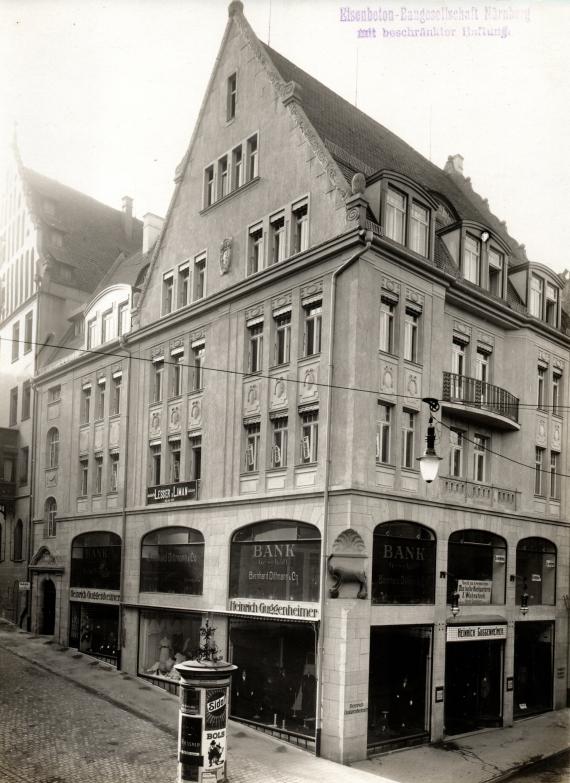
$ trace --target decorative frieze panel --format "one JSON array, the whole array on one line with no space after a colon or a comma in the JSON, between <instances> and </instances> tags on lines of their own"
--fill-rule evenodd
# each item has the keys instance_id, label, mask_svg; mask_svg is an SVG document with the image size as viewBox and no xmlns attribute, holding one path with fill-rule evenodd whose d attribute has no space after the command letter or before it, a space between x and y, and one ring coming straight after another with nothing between
<instances>
[{"instance_id":1,"label":"decorative frieze panel","mask_svg":"<svg viewBox=\"0 0 570 783\"><path fill-rule=\"evenodd\" d=\"M58 469L48 469L45 474L45 484L46 488L56 487L58 482Z\"/></svg>"},{"instance_id":2,"label":"decorative frieze panel","mask_svg":"<svg viewBox=\"0 0 570 783\"><path fill-rule=\"evenodd\" d=\"M153 439L160 436L162 432L162 412L161 408L156 410L150 411L149 416L149 438Z\"/></svg>"},{"instance_id":3,"label":"decorative frieze panel","mask_svg":"<svg viewBox=\"0 0 570 783\"><path fill-rule=\"evenodd\" d=\"M538 352L538 362L544 365L548 365L549 364L550 356L546 351L540 350Z\"/></svg>"},{"instance_id":4,"label":"decorative frieze panel","mask_svg":"<svg viewBox=\"0 0 570 783\"><path fill-rule=\"evenodd\" d=\"M477 333L477 343L483 350L487 350L490 354L493 350L495 345L495 337L489 333L479 330Z\"/></svg>"},{"instance_id":5,"label":"decorative frieze panel","mask_svg":"<svg viewBox=\"0 0 570 783\"><path fill-rule=\"evenodd\" d=\"M205 340L206 332L204 328L194 330L190 334L190 343L192 344L200 340Z\"/></svg>"},{"instance_id":6,"label":"decorative frieze panel","mask_svg":"<svg viewBox=\"0 0 570 783\"><path fill-rule=\"evenodd\" d=\"M381 360L379 368L379 388L380 392L390 395L395 394L397 390L397 366L395 363Z\"/></svg>"},{"instance_id":7,"label":"decorative frieze panel","mask_svg":"<svg viewBox=\"0 0 570 783\"><path fill-rule=\"evenodd\" d=\"M80 430L79 437L79 449L80 453L84 453L90 450L90 446L89 429L85 428Z\"/></svg>"},{"instance_id":8,"label":"decorative frieze panel","mask_svg":"<svg viewBox=\"0 0 570 783\"><path fill-rule=\"evenodd\" d=\"M174 403L169 405L168 412L168 433L175 433L180 432L181 428L181 407L180 403Z\"/></svg>"},{"instance_id":9,"label":"decorative frieze panel","mask_svg":"<svg viewBox=\"0 0 570 783\"><path fill-rule=\"evenodd\" d=\"M280 308L286 307L292 303L292 295L290 291L273 299L271 303L272 311L282 309Z\"/></svg>"},{"instance_id":10,"label":"decorative frieze panel","mask_svg":"<svg viewBox=\"0 0 570 783\"><path fill-rule=\"evenodd\" d=\"M552 450L560 452L561 448L561 422L557 421L553 421L551 424L551 446Z\"/></svg>"},{"instance_id":11,"label":"decorative frieze panel","mask_svg":"<svg viewBox=\"0 0 570 783\"><path fill-rule=\"evenodd\" d=\"M318 399L318 364L306 366L306 365L299 368L299 377L301 381L298 387L298 399L299 403L304 403Z\"/></svg>"},{"instance_id":12,"label":"decorative frieze panel","mask_svg":"<svg viewBox=\"0 0 570 783\"><path fill-rule=\"evenodd\" d=\"M244 384L243 405L244 416L255 415L260 412L260 384L258 380L253 382L248 382Z\"/></svg>"},{"instance_id":13,"label":"decorative frieze panel","mask_svg":"<svg viewBox=\"0 0 570 783\"><path fill-rule=\"evenodd\" d=\"M263 303L255 306L251 307L246 310L245 314L246 322L252 319L259 318L263 317L264 313L264 308Z\"/></svg>"},{"instance_id":14,"label":"decorative frieze panel","mask_svg":"<svg viewBox=\"0 0 570 783\"><path fill-rule=\"evenodd\" d=\"M323 292L323 281L316 281L307 285L306 285L301 288L301 298L303 301L310 298L317 296Z\"/></svg>"},{"instance_id":15,"label":"decorative frieze panel","mask_svg":"<svg viewBox=\"0 0 570 783\"><path fill-rule=\"evenodd\" d=\"M564 368L564 364L563 360L557 357L553 357L553 367L561 372L562 372Z\"/></svg>"},{"instance_id":16,"label":"decorative frieze panel","mask_svg":"<svg viewBox=\"0 0 570 783\"><path fill-rule=\"evenodd\" d=\"M270 408L273 409L286 408L288 404L288 390L287 377L278 376L280 377L270 379Z\"/></svg>"},{"instance_id":17,"label":"decorative frieze panel","mask_svg":"<svg viewBox=\"0 0 570 783\"><path fill-rule=\"evenodd\" d=\"M419 309L423 309L425 301L424 295L414 289L407 287L406 290L406 303L414 306Z\"/></svg>"},{"instance_id":18,"label":"decorative frieze panel","mask_svg":"<svg viewBox=\"0 0 570 783\"><path fill-rule=\"evenodd\" d=\"M414 371L405 371L405 378L404 383L405 393L408 397L415 398L420 398L421 396L422 378L421 373ZM409 400L406 401L408 404Z\"/></svg>"},{"instance_id":19,"label":"decorative frieze panel","mask_svg":"<svg viewBox=\"0 0 570 783\"><path fill-rule=\"evenodd\" d=\"M169 346L170 353L180 351L184 349L184 338L180 337L170 341Z\"/></svg>"},{"instance_id":20,"label":"decorative frieze panel","mask_svg":"<svg viewBox=\"0 0 570 783\"><path fill-rule=\"evenodd\" d=\"M95 426L94 433L94 443L93 447L95 451L101 451L103 448L103 444L104 436L103 427L102 423Z\"/></svg>"},{"instance_id":21,"label":"decorative frieze panel","mask_svg":"<svg viewBox=\"0 0 570 783\"><path fill-rule=\"evenodd\" d=\"M454 320L453 325L453 338L461 342L466 344L470 342L472 334L472 327L458 320Z\"/></svg>"},{"instance_id":22,"label":"decorative frieze panel","mask_svg":"<svg viewBox=\"0 0 570 783\"><path fill-rule=\"evenodd\" d=\"M545 417L538 416L536 422L536 445L546 448L547 442L547 421Z\"/></svg>"},{"instance_id":23,"label":"decorative frieze panel","mask_svg":"<svg viewBox=\"0 0 570 783\"><path fill-rule=\"evenodd\" d=\"M189 400L188 407L188 428L189 430L202 428L202 397L194 397Z\"/></svg>"},{"instance_id":24,"label":"decorative frieze panel","mask_svg":"<svg viewBox=\"0 0 570 783\"><path fill-rule=\"evenodd\" d=\"M112 420L109 425L109 447L119 447L120 431L120 420Z\"/></svg>"}]
</instances>

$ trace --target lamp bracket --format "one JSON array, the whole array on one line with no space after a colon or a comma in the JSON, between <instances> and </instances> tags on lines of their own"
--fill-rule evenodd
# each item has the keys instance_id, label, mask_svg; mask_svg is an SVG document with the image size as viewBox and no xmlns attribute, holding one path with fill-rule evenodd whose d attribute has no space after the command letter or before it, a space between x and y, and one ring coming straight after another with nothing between
<instances>
[{"instance_id":1,"label":"lamp bracket","mask_svg":"<svg viewBox=\"0 0 570 783\"><path fill-rule=\"evenodd\" d=\"M439 400L435 398L426 397L421 400L429 406L430 412L434 413L440 410Z\"/></svg>"}]
</instances>

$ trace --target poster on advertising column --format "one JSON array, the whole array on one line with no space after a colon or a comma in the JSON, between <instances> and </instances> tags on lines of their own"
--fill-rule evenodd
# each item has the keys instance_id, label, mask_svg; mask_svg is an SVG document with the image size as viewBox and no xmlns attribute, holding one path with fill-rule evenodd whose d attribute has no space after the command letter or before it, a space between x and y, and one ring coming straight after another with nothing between
<instances>
[{"instance_id":1,"label":"poster on advertising column","mask_svg":"<svg viewBox=\"0 0 570 783\"><path fill-rule=\"evenodd\" d=\"M205 725L202 737L202 753L204 770L214 770L224 766L226 759L226 734L227 712L227 688L222 688L206 689L206 700Z\"/></svg>"}]
</instances>

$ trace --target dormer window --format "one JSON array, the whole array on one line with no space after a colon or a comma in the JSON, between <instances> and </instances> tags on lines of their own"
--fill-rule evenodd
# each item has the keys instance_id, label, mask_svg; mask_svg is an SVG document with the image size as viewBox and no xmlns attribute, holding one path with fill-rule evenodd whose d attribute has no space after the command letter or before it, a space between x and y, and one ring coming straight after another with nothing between
<instances>
[{"instance_id":1,"label":"dormer window","mask_svg":"<svg viewBox=\"0 0 570 783\"><path fill-rule=\"evenodd\" d=\"M548 283L546 285L546 301L545 318L546 322L552 326L557 326L558 298L558 289Z\"/></svg>"},{"instance_id":2,"label":"dormer window","mask_svg":"<svg viewBox=\"0 0 570 783\"><path fill-rule=\"evenodd\" d=\"M402 244L405 244L406 220L406 196L398 191L389 187L388 189L386 205L386 235L393 240Z\"/></svg>"},{"instance_id":3,"label":"dormer window","mask_svg":"<svg viewBox=\"0 0 570 783\"><path fill-rule=\"evenodd\" d=\"M530 295L529 306L530 314L538 318L542 318L544 290L544 283L543 279L533 274L531 275L530 288Z\"/></svg>"},{"instance_id":4,"label":"dormer window","mask_svg":"<svg viewBox=\"0 0 570 783\"><path fill-rule=\"evenodd\" d=\"M385 236L392 240L409 248L415 253L427 258L429 254L430 243L431 209L418 199L411 183L403 183L402 189L395 187L390 184L384 188L384 216L383 220Z\"/></svg>"},{"instance_id":5,"label":"dormer window","mask_svg":"<svg viewBox=\"0 0 570 783\"><path fill-rule=\"evenodd\" d=\"M477 285L480 285L480 271L481 249L481 242L469 234L465 238L463 275L465 279Z\"/></svg>"},{"instance_id":6,"label":"dormer window","mask_svg":"<svg viewBox=\"0 0 570 783\"><path fill-rule=\"evenodd\" d=\"M428 257L429 241L429 211L425 208L413 201L411 211L410 234L410 246L413 251L425 257Z\"/></svg>"},{"instance_id":7,"label":"dormer window","mask_svg":"<svg viewBox=\"0 0 570 783\"><path fill-rule=\"evenodd\" d=\"M530 273L529 289L528 308L530 315L543 321L553 327L557 327L559 323L559 287L538 274Z\"/></svg>"},{"instance_id":8,"label":"dormer window","mask_svg":"<svg viewBox=\"0 0 570 783\"><path fill-rule=\"evenodd\" d=\"M489 292L499 297L503 297L503 280L504 258L503 254L490 247L488 251L489 281Z\"/></svg>"}]
</instances>

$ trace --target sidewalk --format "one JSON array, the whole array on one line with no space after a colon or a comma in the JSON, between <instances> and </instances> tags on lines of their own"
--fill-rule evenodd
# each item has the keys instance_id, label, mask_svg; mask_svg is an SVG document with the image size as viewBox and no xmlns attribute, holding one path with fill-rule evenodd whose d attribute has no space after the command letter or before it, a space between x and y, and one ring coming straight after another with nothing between
<instances>
[{"instance_id":1,"label":"sidewalk","mask_svg":"<svg viewBox=\"0 0 570 783\"><path fill-rule=\"evenodd\" d=\"M228 768L230 783L323 783L407 783L483 783L503 777L508 772L532 761L558 753L570 747L570 710L563 710L518 722L514 727L474 734L437 746L424 746L395 752L357 763L349 767L321 759L234 722L229 723ZM178 699L136 677L130 676L94 659L51 642L50 638L33 636L0 619L0 647L65 679L119 707L150 722L170 735L175 752L178 720ZM172 769L172 780L176 775L176 769Z\"/></svg>"}]
</instances>

